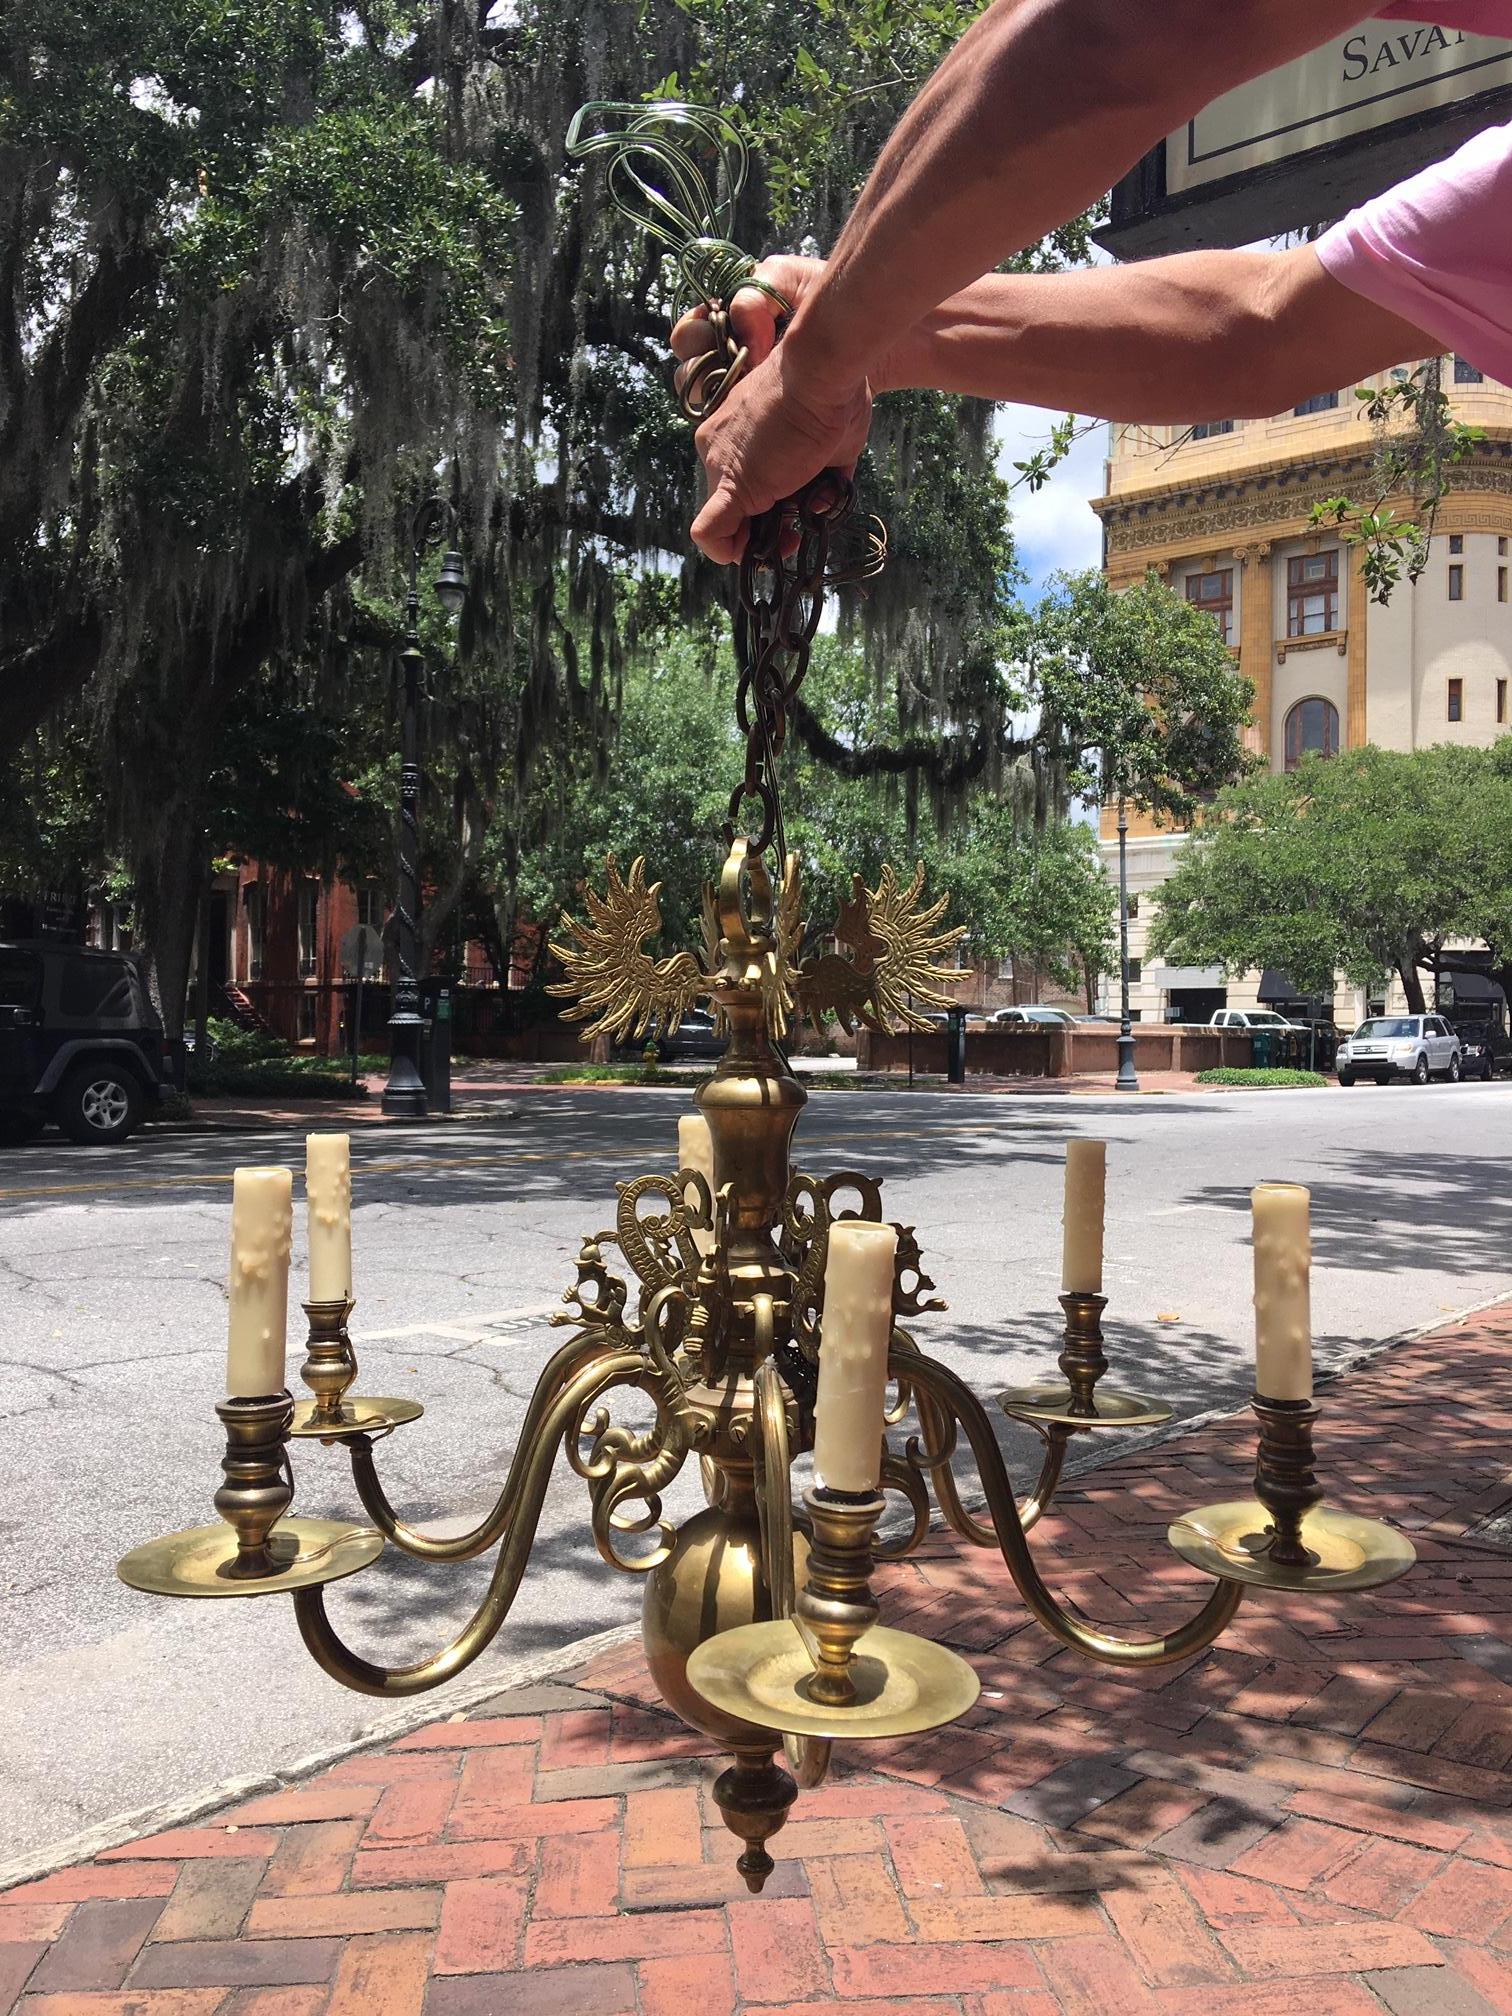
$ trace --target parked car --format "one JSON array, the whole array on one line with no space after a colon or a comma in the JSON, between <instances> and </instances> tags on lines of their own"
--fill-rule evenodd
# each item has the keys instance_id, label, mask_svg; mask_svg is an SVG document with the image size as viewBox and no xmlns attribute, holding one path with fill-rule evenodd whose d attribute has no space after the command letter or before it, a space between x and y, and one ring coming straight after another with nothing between
<instances>
[{"instance_id":1,"label":"parked car","mask_svg":"<svg viewBox=\"0 0 1512 2016\"><path fill-rule=\"evenodd\" d=\"M701 1059L719 1059L724 1055L728 1037L719 1031L715 1018L708 1010L695 1007L685 1013L677 1030L658 1044L659 1054L666 1060Z\"/></svg>"},{"instance_id":2,"label":"parked car","mask_svg":"<svg viewBox=\"0 0 1512 2016\"><path fill-rule=\"evenodd\" d=\"M174 1091L163 1030L137 962L127 955L47 942L0 943L0 1140L34 1139L50 1120L75 1142L105 1145L126 1140L152 1108Z\"/></svg>"},{"instance_id":3,"label":"parked car","mask_svg":"<svg viewBox=\"0 0 1512 2016\"><path fill-rule=\"evenodd\" d=\"M1272 1010L1258 1009L1245 1010L1224 1008L1215 1012L1208 1026L1215 1029L1247 1030L1256 1029L1300 1029L1306 1031L1307 1025L1291 1021Z\"/></svg>"},{"instance_id":4,"label":"parked car","mask_svg":"<svg viewBox=\"0 0 1512 2016\"><path fill-rule=\"evenodd\" d=\"M1369 1018L1358 1025L1340 1047L1336 1058L1339 1084L1351 1087L1359 1077L1370 1077L1383 1084L1401 1075L1423 1085L1435 1074L1457 1083L1462 1073L1462 1046L1458 1034L1438 1015L1400 1015Z\"/></svg>"},{"instance_id":5,"label":"parked car","mask_svg":"<svg viewBox=\"0 0 1512 2016\"><path fill-rule=\"evenodd\" d=\"M1077 1017L1067 1010L1054 1006L1022 1005L997 1010L989 1019L994 1026L1007 1026L1017 1024L1043 1024L1072 1027L1076 1025Z\"/></svg>"},{"instance_id":6,"label":"parked car","mask_svg":"<svg viewBox=\"0 0 1512 2016\"><path fill-rule=\"evenodd\" d=\"M1487 1083L1498 1073L1512 1076L1512 1041L1498 1022L1457 1017L1452 1024L1459 1036L1462 1047L1462 1073L1467 1078L1477 1078Z\"/></svg>"}]
</instances>

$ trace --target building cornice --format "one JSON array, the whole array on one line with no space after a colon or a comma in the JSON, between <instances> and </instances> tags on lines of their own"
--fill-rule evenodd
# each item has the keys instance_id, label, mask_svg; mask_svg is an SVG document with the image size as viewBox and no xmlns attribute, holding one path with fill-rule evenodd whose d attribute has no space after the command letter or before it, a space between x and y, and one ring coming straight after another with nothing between
<instances>
[{"instance_id":1,"label":"building cornice","mask_svg":"<svg viewBox=\"0 0 1512 2016\"><path fill-rule=\"evenodd\" d=\"M1249 533L1265 527L1281 538L1310 530L1313 506L1339 494L1368 495L1375 455L1366 443L1336 453L1294 454L1184 482L1169 482L1092 499L1092 507L1104 524L1109 557L1219 540L1227 533ZM1439 514L1443 529L1478 529L1460 518L1476 495L1512 500L1512 429L1494 428L1450 474L1450 492Z\"/></svg>"}]
</instances>

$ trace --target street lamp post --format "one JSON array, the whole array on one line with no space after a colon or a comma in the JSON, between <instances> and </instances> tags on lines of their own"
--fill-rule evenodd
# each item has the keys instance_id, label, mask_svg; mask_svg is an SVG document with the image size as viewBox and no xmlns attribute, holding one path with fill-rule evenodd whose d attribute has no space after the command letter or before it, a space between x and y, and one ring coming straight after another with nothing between
<instances>
[{"instance_id":1,"label":"street lamp post","mask_svg":"<svg viewBox=\"0 0 1512 2016\"><path fill-rule=\"evenodd\" d=\"M396 912L396 973L390 1021L390 1068L381 1103L384 1115L424 1119L430 1107L420 1066L423 1023L419 984L420 933L418 712L424 657L419 638L419 570L425 554L455 522L452 507L434 495L422 502L414 515L408 577L405 642L400 659L403 675L403 705L401 735L401 780ZM461 554L454 549L446 552L435 586L438 599L449 614L457 613L465 596L465 576Z\"/></svg>"},{"instance_id":2,"label":"street lamp post","mask_svg":"<svg viewBox=\"0 0 1512 2016\"><path fill-rule=\"evenodd\" d=\"M1130 981L1129 968L1127 862L1126 851L1128 825L1125 801L1121 793L1117 801L1117 823L1119 862L1119 913L1121 1004L1120 1033L1118 1039L1118 1064L1115 1089L1138 1092L1139 1085L1134 1063L1135 1044L1132 1029L1129 992Z\"/></svg>"}]
</instances>

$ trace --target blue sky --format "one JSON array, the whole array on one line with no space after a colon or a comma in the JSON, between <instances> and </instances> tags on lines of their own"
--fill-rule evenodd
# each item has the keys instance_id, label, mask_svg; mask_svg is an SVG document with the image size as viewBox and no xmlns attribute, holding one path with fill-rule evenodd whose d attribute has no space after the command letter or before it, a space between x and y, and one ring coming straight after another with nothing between
<instances>
[{"instance_id":1,"label":"blue sky","mask_svg":"<svg viewBox=\"0 0 1512 2016\"><path fill-rule=\"evenodd\" d=\"M1102 494L1107 431L1099 426L1078 442L1070 455L1037 494L1022 486L1014 492L1011 505L1013 529L1020 562L1029 578L1023 594L1029 603L1037 600L1050 574L1101 565L1101 530L1088 500ZM1012 463L1043 447L1052 428L1064 414L1024 405L1006 404L999 408L996 424L1003 474L1013 481Z\"/></svg>"}]
</instances>

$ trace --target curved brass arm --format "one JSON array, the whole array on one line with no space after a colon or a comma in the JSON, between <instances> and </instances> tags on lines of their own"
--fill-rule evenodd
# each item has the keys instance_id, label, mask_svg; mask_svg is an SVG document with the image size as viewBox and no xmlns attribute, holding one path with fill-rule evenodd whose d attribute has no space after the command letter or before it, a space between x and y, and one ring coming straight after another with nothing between
<instances>
[{"instance_id":1,"label":"curved brass arm","mask_svg":"<svg viewBox=\"0 0 1512 2016\"><path fill-rule=\"evenodd\" d=\"M377 1475L372 1437L356 1436L348 1444L355 1488L364 1508L379 1531L402 1551L422 1560L454 1562L472 1559L493 1547L512 1524L518 1475L541 1446L547 1417L560 1410L560 1396L570 1389L575 1392L585 1369L609 1363L602 1332L581 1332L554 1354L541 1373L522 1422L508 1476L497 1502L480 1524L466 1533L449 1537L429 1536L405 1525L394 1510ZM554 1458L556 1442L571 1423L570 1410L545 1444ZM581 1398L586 1407L598 1395L592 1389ZM629 1352L621 1352L612 1362L628 1362ZM638 1367L644 1364L637 1353L634 1362ZM604 1382L617 1383L617 1376Z\"/></svg>"},{"instance_id":2,"label":"curved brass arm","mask_svg":"<svg viewBox=\"0 0 1512 2016\"><path fill-rule=\"evenodd\" d=\"M1061 1478L1071 1431L1058 1424L1034 1424L1046 1447L1041 1469L1031 1496L1017 1507L1019 1527L1025 1535L1034 1528L1050 1505ZM981 1523L965 1510L960 1498L955 1476L947 1455L940 1463L929 1466L929 1474L940 1510L950 1528L972 1545L987 1548L998 1546L998 1536L993 1527ZM922 1392L915 1402L929 1452L945 1448L949 1438L949 1422Z\"/></svg>"},{"instance_id":3,"label":"curved brass arm","mask_svg":"<svg viewBox=\"0 0 1512 2016\"><path fill-rule=\"evenodd\" d=\"M493 1527L504 1540L486 1593L476 1612L449 1647L409 1667L389 1668L368 1662L342 1644L325 1612L323 1587L296 1591L294 1599L297 1622L308 1651L332 1678L360 1693L403 1697L439 1686L459 1673L485 1650L505 1621L528 1561L560 1440L588 1404L614 1384L638 1384L648 1371L643 1355L631 1349L605 1353L600 1349L538 1414L539 1429L531 1442L520 1441L501 1502L478 1533Z\"/></svg>"},{"instance_id":4,"label":"curved brass arm","mask_svg":"<svg viewBox=\"0 0 1512 2016\"><path fill-rule=\"evenodd\" d=\"M1243 1585L1221 1580L1196 1615L1166 1637L1132 1641L1060 1604L1041 1576L1026 1541L1009 1479L988 1416L974 1392L949 1369L925 1356L893 1351L895 1375L905 1377L949 1418L953 1416L965 1428L981 1477L998 1546L1015 1583L1032 1614L1055 1638L1109 1665L1144 1666L1171 1662L1210 1645L1231 1621L1244 1597ZM926 1461L934 1452L925 1450L919 1460Z\"/></svg>"},{"instance_id":5,"label":"curved brass arm","mask_svg":"<svg viewBox=\"0 0 1512 2016\"><path fill-rule=\"evenodd\" d=\"M764 1563L775 1618L784 1619L796 1617L794 1538L785 1389L775 1363L768 1357L759 1365L755 1379L756 1415L752 1441ZM801 1789L815 1789L828 1775L832 1743L827 1739L788 1735L783 1738L786 1762Z\"/></svg>"}]
</instances>

